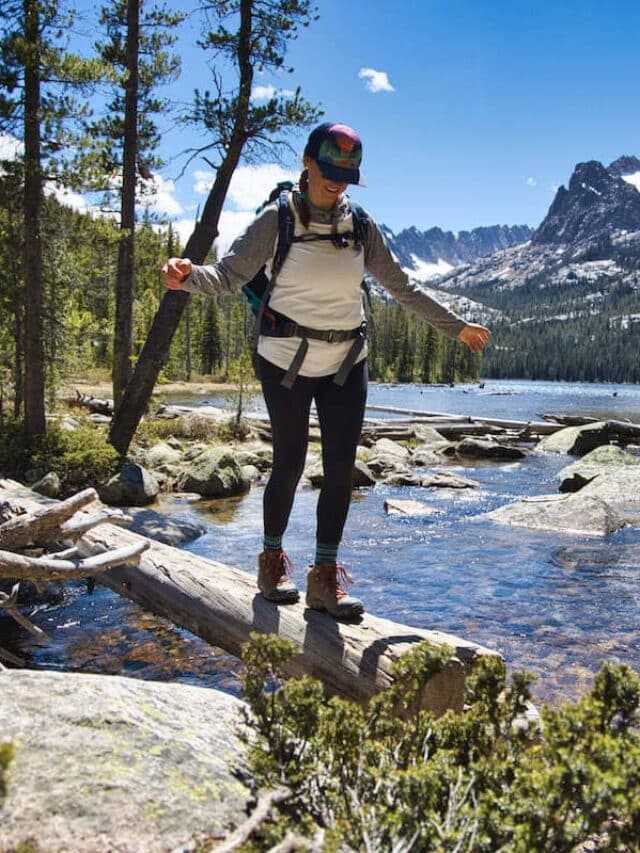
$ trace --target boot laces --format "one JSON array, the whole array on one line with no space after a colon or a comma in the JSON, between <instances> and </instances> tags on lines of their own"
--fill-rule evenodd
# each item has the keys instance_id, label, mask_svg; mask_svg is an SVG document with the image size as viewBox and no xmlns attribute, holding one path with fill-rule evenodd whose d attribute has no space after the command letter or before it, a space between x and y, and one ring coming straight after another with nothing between
<instances>
[{"instance_id":1,"label":"boot laces","mask_svg":"<svg viewBox=\"0 0 640 853\"><path fill-rule=\"evenodd\" d=\"M348 592L346 586L353 584L353 581L343 565L337 565L332 568L336 569L334 574L333 570L330 576L330 583L334 590L336 598L340 598L348 596Z\"/></svg>"},{"instance_id":2,"label":"boot laces","mask_svg":"<svg viewBox=\"0 0 640 853\"><path fill-rule=\"evenodd\" d=\"M277 556L277 566L274 566L275 571L280 572L275 582L279 585L287 582L294 575L295 571L293 563L285 551L280 551Z\"/></svg>"}]
</instances>

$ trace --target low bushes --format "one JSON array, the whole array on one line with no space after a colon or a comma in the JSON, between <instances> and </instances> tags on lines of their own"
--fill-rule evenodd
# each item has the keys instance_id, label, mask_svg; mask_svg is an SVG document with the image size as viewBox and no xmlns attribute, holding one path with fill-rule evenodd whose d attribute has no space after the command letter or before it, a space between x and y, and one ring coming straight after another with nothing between
<instances>
[{"instance_id":1,"label":"low bushes","mask_svg":"<svg viewBox=\"0 0 640 853\"><path fill-rule=\"evenodd\" d=\"M519 672L507 683L503 662L490 657L480 662L468 683L468 708L462 715L448 713L439 718L417 709L416 701L423 678L439 670L447 656L423 644L399 661L394 688L372 700L368 710L342 699L324 700L320 683L310 678L281 682L283 664L295 651L292 645L275 637L255 637L245 650L245 692L250 704L249 724L257 737L248 739L256 787L287 787L290 793L277 822L264 829L254 849L266 849L290 831L312 837L322 834L324 850L405 851L570 851L589 838L592 850L634 849L640 834L640 741L636 725L640 695L640 677L625 666L604 665L590 694L575 704L542 711L544 738L538 725L522 723L532 678Z\"/></svg>"}]
</instances>

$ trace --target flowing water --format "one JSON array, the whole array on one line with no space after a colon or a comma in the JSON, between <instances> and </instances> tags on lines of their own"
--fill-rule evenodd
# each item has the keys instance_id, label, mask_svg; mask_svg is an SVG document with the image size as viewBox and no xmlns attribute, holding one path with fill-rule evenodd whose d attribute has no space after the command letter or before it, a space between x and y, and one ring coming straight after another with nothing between
<instances>
[{"instance_id":1,"label":"flowing water","mask_svg":"<svg viewBox=\"0 0 640 853\"><path fill-rule=\"evenodd\" d=\"M640 669L640 527L631 527L603 538L530 531L496 524L483 518L485 512L521 497L558 491L557 472L572 460L564 456L536 453L519 462L447 463L447 468L477 481L479 488L461 491L393 488L380 484L355 494L341 554L357 582L354 590L371 612L410 625L440 629L500 650L511 668L525 668L539 676L534 691L538 700L553 702L583 694L603 659L616 660ZM120 673L145 678L180 680L237 691L239 664L234 658L136 607L105 588L88 595L83 583L68 589L59 605L45 605L34 619L50 634L52 643L37 647L18 630L0 620L0 645L22 655L28 666ZM640 386L488 381L482 385L449 388L410 386L372 386L369 399L375 405L523 420L537 419L542 412L575 413L640 421ZM196 502L170 496L161 501L161 512L206 523L207 533L185 547L195 553L251 570L261 546L261 486L240 500ZM313 554L316 494L311 488L298 491L285 544L301 575ZM384 499L389 496L420 500L441 512L424 518L389 518L384 511Z\"/></svg>"}]
</instances>

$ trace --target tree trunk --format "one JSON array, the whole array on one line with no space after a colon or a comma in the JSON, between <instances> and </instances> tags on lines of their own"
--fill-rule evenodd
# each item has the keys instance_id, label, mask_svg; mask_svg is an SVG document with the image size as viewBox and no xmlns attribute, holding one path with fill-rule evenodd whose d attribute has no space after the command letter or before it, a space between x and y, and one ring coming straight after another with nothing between
<instances>
[{"instance_id":1,"label":"tree trunk","mask_svg":"<svg viewBox=\"0 0 640 853\"><path fill-rule=\"evenodd\" d=\"M35 0L24 0L25 35L28 48L24 76L24 141L25 177L23 210L24 218L24 255L25 301L29 308L25 315L25 429L28 440L43 435L46 429L44 397L45 381L43 335L43 269L41 232L43 181L41 163L41 128L40 29L39 3Z\"/></svg>"},{"instance_id":2,"label":"tree trunk","mask_svg":"<svg viewBox=\"0 0 640 853\"><path fill-rule=\"evenodd\" d=\"M189 294L182 291L167 291L163 297L129 383L126 388L110 430L110 442L121 455L126 455L136 429L146 409L159 373L167 361L172 340L188 301ZM249 107L253 70L251 62L252 0L242 0L240 33L238 43L238 61L240 73L240 91L233 129L227 149L204 207L202 215L187 243L183 255L197 264L202 264L218 233L218 223L232 176L239 162L246 139L246 125Z\"/></svg>"},{"instance_id":3,"label":"tree trunk","mask_svg":"<svg viewBox=\"0 0 640 853\"><path fill-rule=\"evenodd\" d=\"M139 82L138 65L139 43L139 0L127 0L127 46L126 50L127 76L125 87L125 105L124 128L120 234L115 293L116 306L114 336L113 371L113 387L114 407L117 412L131 374L133 298L134 288L134 254L136 176L136 167L138 143L138 94Z\"/></svg>"},{"instance_id":4,"label":"tree trunk","mask_svg":"<svg viewBox=\"0 0 640 853\"><path fill-rule=\"evenodd\" d=\"M191 318L190 303L187 303L185 310L185 378L187 382L191 382L192 370L191 343Z\"/></svg>"}]
</instances>

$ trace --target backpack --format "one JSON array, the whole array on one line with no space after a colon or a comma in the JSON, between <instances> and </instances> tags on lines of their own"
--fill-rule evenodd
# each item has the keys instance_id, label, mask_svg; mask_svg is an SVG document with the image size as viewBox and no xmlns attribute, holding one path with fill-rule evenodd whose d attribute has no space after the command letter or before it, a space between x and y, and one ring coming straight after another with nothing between
<instances>
[{"instance_id":1,"label":"backpack","mask_svg":"<svg viewBox=\"0 0 640 853\"><path fill-rule=\"evenodd\" d=\"M357 203L349 201L353 222L353 231L330 234L315 234L311 233L295 236L295 217L291 209L290 200L294 185L289 180L277 184L263 204L255 212L259 213L269 204L278 199L278 234L270 278L264 265L251 281L242 286L242 290L256 318L256 331L254 337L255 351L259 334L277 337L301 336L301 344L282 382L283 387L291 388L297 376L307 351L309 338L334 342L354 339L353 344L334 380L338 385L342 385L362 348L366 337L366 322L354 330L317 330L301 326L283 315L268 308L269 298L293 242L331 241L338 249L347 248L352 243L357 246L363 244L368 226L368 215ZM363 279L361 287L369 300L369 292L367 284Z\"/></svg>"}]
</instances>

